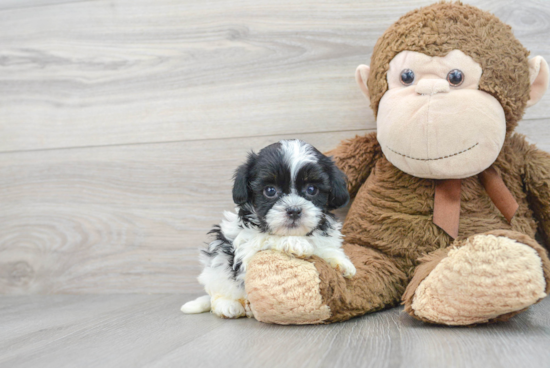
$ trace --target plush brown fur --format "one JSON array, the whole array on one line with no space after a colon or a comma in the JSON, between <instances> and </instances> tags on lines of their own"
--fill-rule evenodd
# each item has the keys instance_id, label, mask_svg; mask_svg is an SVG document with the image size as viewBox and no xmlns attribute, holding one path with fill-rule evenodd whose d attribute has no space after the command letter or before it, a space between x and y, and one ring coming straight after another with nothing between
<instances>
[{"instance_id":1,"label":"plush brown fur","mask_svg":"<svg viewBox=\"0 0 550 368\"><path fill-rule=\"evenodd\" d=\"M364 137L358 137L344 143L332 152L337 164L352 178L361 176L349 168L372 168L367 179L360 188L343 227L346 243L356 244L376 251L387 256L384 266L376 270L378 276L386 279L377 291L369 278L356 277L349 282L358 292L349 292L357 299L371 299L363 294L363 290L371 290L376 297L388 300L387 306L395 304L394 293L403 286L393 280L396 267L407 275L406 284L411 279L416 268L420 263L428 262L429 269L417 269L418 273L424 276L410 284L405 300L406 304L411 301L415 289L421 281L437 263L432 261L441 259L454 240L432 222L435 181L413 177L397 169L381 155L359 156L352 162L348 151L359 151L362 144L366 152L378 152L377 148L371 146L375 140L375 132ZM477 176L464 179L462 184L460 224L458 241L463 238L493 230L513 230L526 235L524 243L530 245L537 229L537 224L529 203L536 203L540 206L550 207L550 155L527 143L523 135L513 134L507 140L494 166L519 204L519 208L510 225L491 201ZM538 217L542 216L544 221L539 222L541 234L550 234L547 212L537 213ZM348 315L332 307L333 314L331 321L347 319ZM537 167L525 160L533 156L537 157ZM550 264L545 257L545 272L548 276ZM366 251L360 256L367 257L373 252ZM534 177L538 178L536 183L527 180ZM357 258L349 256L356 265ZM355 299L349 304L360 304ZM350 188L358 184L351 181ZM536 250L544 251L540 246ZM371 160L376 162L373 167Z\"/></svg>"},{"instance_id":2,"label":"plush brown fur","mask_svg":"<svg viewBox=\"0 0 550 368\"><path fill-rule=\"evenodd\" d=\"M467 237L492 231L506 234L537 250L541 258L548 292L550 288L550 263L545 250L533 240L537 228L548 245L550 238L550 155L527 143L524 136L512 132L524 111L529 94L528 52L513 36L509 27L492 15L467 5L440 3L408 13L386 31L374 48L368 82L372 107L376 114L379 101L387 89L386 74L390 60L401 51L410 50L434 56L443 56L453 49L459 49L481 64L483 72L479 88L496 97L502 105L507 119L507 136L501 153L493 165L520 206L510 225L492 202L477 176L462 179L461 205L458 244ZM411 304L415 291L422 281L446 255L454 240L433 223L435 180L412 177L393 166L382 154L375 133L345 141L329 153L348 177L351 196L355 198L343 227L345 238L344 249L357 268L357 275L350 280L343 278L338 272L319 259L314 262L320 281L319 286L323 301L331 310L331 316L322 323L340 321L395 305L403 296L407 312L414 314ZM262 303L276 307L284 303L284 295L293 293L291 289ZM502 315L494 320L505 320L520 311ZM256 281L247 279L247 289ZM260 315L264 312L256 308L255 313Z\"/></svg>"},{"instance_id":3,"label":"plush brown fur","mask_svg":"<svg viewBox=\"0 0 550 368\"><path fill-rule=\"evenodd\" d=\"M405 289L408 278L404 272L396 265L392 258L375 250L348 243L344 245L345 253L352 259L357 270L356 275L350 280L344 278L341 274L324 262L316 262L315 265L319 273L321 282L320 289L323 299L332 311L332 315L325 323L348 319L363 314L365 310L377 311L398 304L400 296Z\"/></svg>"},{"instance_id":4,"label":"plush brown fur","mask_svg":"<svg viewBox=\"0 0 550 368\"><path fill-rule=\"evenodd\" d=\"M461 50L481 65L483 72L479 85L480 89L494 96L501 104L504 109L509 131L513 129L522 116L529 96L530 85L529 81L528 52L514 36L510 27L502 22L495 16L472 6L456 3L440 3L409 12L392 25L376 43L371 60L371 72L368 82L372 110L377 114L379 101L387 90L386 74L391 60L401 51L414 51L433 56L444 56L452 50Z\"/></svg>"}]
</instances>

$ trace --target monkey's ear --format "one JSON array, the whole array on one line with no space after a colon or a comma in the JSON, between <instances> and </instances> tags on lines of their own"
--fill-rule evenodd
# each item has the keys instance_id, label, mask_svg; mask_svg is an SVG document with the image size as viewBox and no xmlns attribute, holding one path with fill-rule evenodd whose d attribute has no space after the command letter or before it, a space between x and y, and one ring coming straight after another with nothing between
<instances>
[{"instance_id":1,"label":"monkey's ear","mask_svg":"<svg viewBox=\"0 0 550 368\"><path fill-rule=\"evenodd\" d=\"M249 183L252 169L257 159L257 155L252 151L248 156L247 162L238 167L234 175L233 197L234 203L238 205L242 205L249 200Z\"/></svg>"},{"instance_id":2,"label":"monkey's ear","mask_svg":"<svg viewBox=\"0 0 550 368\"><path fill-rule=\"evenodd\" d=\"M369 99L370 99L369 93L367 85L367 82L370 70L370 67L366 65L362 64L357 67L355 74L356 81L364 95Z\"/></svg>"},{"instance_id":3,"label":"monkey's ear","mask_svg":"<svg viewBox=\"0 0 550 368\"><path fill-rule=\"evenodd\" d=\"M530 93L530 97L527 103L527 107L533 106L535 104L540 100L548 88L549 82L549 67L547 63L542 56L537 56L529 59L529 67L531 88Z\"/></svg>"}]
</instances>

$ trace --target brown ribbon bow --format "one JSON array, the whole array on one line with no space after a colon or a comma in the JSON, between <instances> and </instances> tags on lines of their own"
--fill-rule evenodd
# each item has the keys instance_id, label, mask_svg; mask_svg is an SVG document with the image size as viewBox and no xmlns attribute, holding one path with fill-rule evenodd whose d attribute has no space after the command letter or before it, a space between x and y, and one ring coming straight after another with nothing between
<instances>
[{"instance_id":1,"label":"brown ribbon bow","mask_svg":"<svg viewBox=\"0 0 550 368\"><path fill-rule=\"evenodd\" d=\"M454 239L458 236L460 212L461 179L449 179L445 180L437 180L435 187L433 222ZM514 198L495 169L492 166L477 175L478 176L487 193L494 204L506 219L510 223L519 206Z\"/></svg>"}]
</instances>

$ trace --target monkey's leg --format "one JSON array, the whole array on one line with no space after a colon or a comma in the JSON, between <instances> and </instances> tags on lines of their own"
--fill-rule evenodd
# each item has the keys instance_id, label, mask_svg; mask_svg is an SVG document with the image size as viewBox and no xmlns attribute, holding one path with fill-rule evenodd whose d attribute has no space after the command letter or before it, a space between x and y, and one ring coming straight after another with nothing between
<instances>
[{"instance_id":1,"label":"monkey's leg","mask_svg":"<svg viewBox=\"0 0 550 368\"><path fill-rule=\"evenodd\" d=\"M422 259L403 297L406 311L414 317L427 322L451 325L468 325L506 320L523 311L546 296L550 289L550 262L545 250L535 240L521 233L505 230L501 230L480 234L457 240L447 249L437 251Z\"/></svg>"},{"instance_id":2,"label":"monkey's leg","mask_svg":"<svg viewBox=\"0 0 550 368\"><path fill-rule=\"evenodd\" d=\"M350 279L343 278L342 272L333 268L320 258L314 256L306 260L294 258L285 254L271 251L259 252L250 262L247 271L245 284L248 297L255 318L262 322L282 324L308 324L327 323L345 320L394 305L398 303L407 283L407 277L398 267L392 259L372 249L352 244L344 244L344 250L355 266L358 273Z\"/></svg>"}]
</instances>

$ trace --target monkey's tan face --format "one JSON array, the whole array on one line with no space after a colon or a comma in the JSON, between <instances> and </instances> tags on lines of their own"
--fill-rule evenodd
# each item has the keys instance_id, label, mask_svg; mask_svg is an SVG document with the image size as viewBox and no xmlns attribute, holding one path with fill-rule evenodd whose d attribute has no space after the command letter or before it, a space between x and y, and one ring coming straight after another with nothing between
<instances>
[{"instance_id":1,"label":"monkey's tan face","mask_svg":"<svg viewBox=\"0 0 550 368\"><path fill-rule=\"evenodd\" d=\"M378 110L377 122L378 140L387 159L394 165L406 173L417 177L435 179L464 178L477 174L489 167L496 159L504 142L506 131L506 122L504 112L499 102L491 95L478 89L482 71L479 64L459 50L455 50L443 57L431 57L420 53L409 51L401 52L392 60L387 74L388 90L381 99Z\"/></svg>"}]
</instances>

